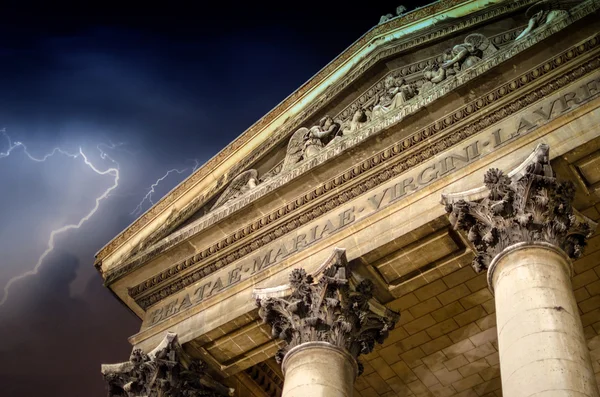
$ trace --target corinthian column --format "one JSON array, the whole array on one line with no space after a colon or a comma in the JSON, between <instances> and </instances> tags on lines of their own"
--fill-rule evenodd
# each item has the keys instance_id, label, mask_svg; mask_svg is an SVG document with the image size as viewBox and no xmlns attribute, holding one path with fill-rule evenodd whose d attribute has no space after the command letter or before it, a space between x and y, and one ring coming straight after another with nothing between
<instances>
[{"instance_id":1,"label":"corinthian column","mask_svg":"<svg viewBox=\"0 0 600 397\"><path fill-rule=\"evenodd\" d=\"M526 167L519 168L525 171L509 177L497 169L490 169L483 179L489 195L479 202L457 201L446 206L455 227L468 232L468 238L475 248L474 266L477 272L487 271L488 284L495 296L499 351L503 395L513 397L540 396L599 396L590 357L570 279L572 271L571 260L579 257L594 225L588 220L578 221L572 208L575 189L572 182L557 182L549 163L548 146L540 145Z\"/></svg>"},{"instance_id":2,"label":"corinthian column","mask_svg":"<svg viewBox=\"0 0 600 397\"><path fill-rule=\"evenodd\" d=\"M285 377L282 397L304 397L309 396L352 397L354 380L363 370L357 359L360 354L367 354L373 350L375 342L382 343L400 316L374 301L372 281L364 279L353 288L349 279L345 251L336 249L333 255L321 266L322 274L317 283L302 268L291 271L289 285L255 291L260 317L272 327L272 336L285 341L285 346L276 354L276 360L280 363Z\"/></svg>"},{"instance_id":3,"label":"corinthian column","mask_svg":"<svg viewBox=\"0 0 600 397\"><path fill-rule=\"evenodd\" d=\"M117 364L102 364L101 372L108 385L108 397L160 397L164 396L181 397L232 397L235 390L226 387L211 377L206 371L205 364L188 356L178 341L176 334L168 332L158 346L147 354L137 348L132 351L129 361Z\"/></svg>"}]
</instances>

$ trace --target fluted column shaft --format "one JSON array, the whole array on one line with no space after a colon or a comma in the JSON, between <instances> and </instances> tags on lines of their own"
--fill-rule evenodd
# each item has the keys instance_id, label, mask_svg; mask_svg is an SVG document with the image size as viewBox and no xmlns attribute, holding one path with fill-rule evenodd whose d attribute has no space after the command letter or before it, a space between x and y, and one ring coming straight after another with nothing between
<instances>
[{"instance_id":1,"label":"fluted column shaft","mask_svg":"<svg viewBox=\"0 0 600 397\"><path fill-rule=\"evenodd\" d=\"M503 395L514 397L554 397L599 396L591 361L570 279L572 262L562 250L548 243L519 243L504 249L490 264L488 278L495 294L501 376Z\"/></svg>"}]
</instances>

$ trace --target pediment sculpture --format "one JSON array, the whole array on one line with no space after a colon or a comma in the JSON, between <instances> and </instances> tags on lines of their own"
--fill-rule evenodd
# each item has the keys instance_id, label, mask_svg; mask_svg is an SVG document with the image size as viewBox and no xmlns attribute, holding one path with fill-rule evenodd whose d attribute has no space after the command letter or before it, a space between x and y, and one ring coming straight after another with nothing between
<instances>
[{"instance_id":1,"label":"pediment sculpture","mask_svg":"<svg viewBox=\"0 0 600 397\"><path fill-rule=\"evenodd\" d=\"M526 11L527 18L530 18L527 28L514 40L517 41L522 39L529 35L534 31L553 22L554 20L570 14L565 4L555 0L545 0L534 4Z\"/></svg>"},{"instance_id":2,"label":"pediment sculpture","mask_svg":"<svg viewBox=\"0 0 600 397\"><path fill-rule=\"evenodd\" d=\"M384 87L385 91L380 95L376 96L374 106L371 114L371 118L374 119L382 116L383 114L400 107L404 105L406 101L419 94L415 83L407 83L405 79L401 77L394 77L390 75L385 78L384 83Z\"/></svg>"},{"instance_id":3,"label":"pediment sculpture","mask_svg":"<svg viewBox=\"0 0 600 397\"><path fill-rule=\"evenodd\" d=\"M309 128L304 127L300 128L293 134L288 143L287 150L282 169L284 171L291 169L297 163L302 160L316 155L340 133L340 123L334 120L329 116L324 116L318 124Z\"/></svg>"},{"instance_id":4,"label":"pediment sculpture","mask_svg":"<svg viewBox=\"0 0 600 397\"><path fill-rule=\"evenodd\" d=\"M342 133L344 136L353 134L361 128L365 124L369 121L369 118L366 111L362 108L358 108L354 113L351 119L346 122L342 125Z\"/></svg>"},{"instance_id":5,"label":"pediment sculpture","mask_svg":"<svg viewBox=\"0 0 600 397\"><path fill-rule=\"evenodd\" d=\"M259 184L258 173L254 168L241 173L236 177L232 181L219 197L211 209L212 210L240 196L250 190L254 189Z\"/></svg>"},{"instance_id":6,"label":"pediment sculpture","mask_svg":"<svg viewBox=\"0 0 600 397\"><path fill-rule=\"evenodd\" d=\"M489 57L499 50L486 36L478 33L474 33L466 37L463 43L458 44L444 52L443 57L444 62L440 65L436 63L425 68L424 71L424 77L425 81L421 87L419 93L423 93L428 91L441 82L474 65L484 59Z\"/></svg>"}]
</instances>

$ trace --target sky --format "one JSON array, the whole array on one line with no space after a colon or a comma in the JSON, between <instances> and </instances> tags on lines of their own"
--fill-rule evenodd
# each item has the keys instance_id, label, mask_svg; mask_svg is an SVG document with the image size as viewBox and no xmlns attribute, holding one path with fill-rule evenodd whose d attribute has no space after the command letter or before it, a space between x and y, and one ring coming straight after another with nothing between
<instances>
[{"instance_id":1,"label":"sky","mask_svg":"<svg viewBox=\"0 0 600 397\"><path fill-rule=\"evenodd\" d=\"M0 397L34 396L89 397L107 396L99 364L126 361L132 348L126 339L137 332L142 322L112 296L93 267L95 253L159 199L312 76L377 23L382 14L393 13L399 4L389 1L362 4L337 1L307 1L273 5L259 2L193 2L67 2L3 1L0 12L0 230ZM26 272L34 273L13 282L8 281ZM427 3L404 3L410 9Z\"/></svg>"}]
</instances>

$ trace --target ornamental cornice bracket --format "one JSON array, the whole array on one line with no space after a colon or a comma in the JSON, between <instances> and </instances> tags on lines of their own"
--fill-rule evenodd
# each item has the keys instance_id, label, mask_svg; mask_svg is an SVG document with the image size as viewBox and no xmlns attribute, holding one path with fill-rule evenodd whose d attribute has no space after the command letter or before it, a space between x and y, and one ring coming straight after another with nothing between
<instances>
[{"instance_id":1,"label":"ornamental cornice bracket","mask_svg":"<svg viewBox=\"0 0 600 397\"><path fill-rule=\"evenodd\" d=\"M129 361L117 364L102 364L101 372L108 385L108 397L137 397L144 396L151 397L166 396L213 397L228 397L233 396L234 390L223 385L210 376L206 371L205 364L189 356L182 348L175 333L168 332L157 347L148 353L135 348L131 353Z\"/></svg>"},{"instance_id":2,"label":"ornamental cornice bracket","mask_svg":"<svg viewBox=\"0 0 600 397\"><path fill-rule=\"evenodd\" d=\"M487 270L492 260L505 249L519 243L539 243L550 244L561 249L573 260L581 256L587 240L597 227L596 223L576 211L572 205L575 194L575 185L570 181L558 181L550 164L549 148L548 144L540 143L526 160L507 174L496 168L489 169L484 176L484 186L462 192L442 195L442 201L449 215L450 223L454 228L465 232L475 254L472 267L479 273Z\"/></svg>"},{"instance_id":3,"label":"ornamental cornice bracket","mask_svg":"<svg viewBox=\"0 0 600 397\"><path fill-rule=\"evenodd\" d=\"M336 248L330 257L312 274L307 274L303 268L295 269L290 273L289 283L275 287L255 289L253 293L259 308L259 315L264 322L272 327L272 337L286 341L285 346L278 351L275 358L280 364L288 352L295 347L308 342L326 342L348 352L356 359L362 354L369 354L373 349L376 341L382 344L401 316L376 301L373 297L374 284L368 279L358 281L351 276L344 249ZM362 371L362 365L358 362L359 375Z\"/></svg>"}]
</instances>

